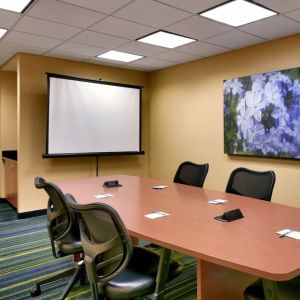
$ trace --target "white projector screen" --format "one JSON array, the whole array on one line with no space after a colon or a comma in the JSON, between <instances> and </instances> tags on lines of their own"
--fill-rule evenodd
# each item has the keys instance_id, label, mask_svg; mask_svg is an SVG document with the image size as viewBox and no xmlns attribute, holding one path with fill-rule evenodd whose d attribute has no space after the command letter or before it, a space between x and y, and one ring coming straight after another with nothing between
<instances>
[{"instance_id":1,"label":"white projector screen","mask_svg":"<svg viewBox=\"0 0 300 300\"><path fill-rule=\"evenodd\" d=\"M69 156L73 156L129 154L142 154L141 147L141 87L100 81L94 81L48 73L48 128L46 146L47 151L42 157Z\"/></svg>"}]
</instances>

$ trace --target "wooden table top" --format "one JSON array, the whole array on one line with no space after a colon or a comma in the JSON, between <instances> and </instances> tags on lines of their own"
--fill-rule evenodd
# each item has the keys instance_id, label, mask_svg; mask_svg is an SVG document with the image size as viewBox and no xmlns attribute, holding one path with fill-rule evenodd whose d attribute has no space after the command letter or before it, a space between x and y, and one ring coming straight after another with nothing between
<instances>
[{"instance_id":1,"label":"wooden table top","mask_svg":"<svg viewBox=\"0 0 300 300\"><path fill-rule=\"evenodd\" d=\"M288 228L300 231L300 209L292 207L216 191L183 185L154 179L125 175L114 175L59 181L53 182L61 188L64 193L71 193L79 203L105 202L114 207L119 213L131 235L192 256L196 258L254 275L272 280L288 280L300 274L300 241L286 237L279 238L276 231ZM213 218L230 210L240 208L245 218L228 223L218 221ZM155 219L149 219L143 216L154 211L163 211L169 213L169 216ZM103 182L108 180L118 180L122 187L114 188L102 188ZM222 199L228 200L227 204L219 205L208 204L207 200ZM113 197L97 200L95 194L111 193ZM151 188L155 185L167 185L168 189L160 190Z\"/></svg>"}]
</instances>

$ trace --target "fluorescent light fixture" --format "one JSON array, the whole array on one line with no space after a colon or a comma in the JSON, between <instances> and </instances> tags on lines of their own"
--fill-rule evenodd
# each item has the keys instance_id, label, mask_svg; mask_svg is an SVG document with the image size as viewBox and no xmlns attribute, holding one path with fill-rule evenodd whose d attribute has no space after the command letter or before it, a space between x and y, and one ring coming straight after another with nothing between
<instances>
[{"instance_id":1,"label":"fluorescent light fixture","mask_svg":"<svg viewBox=\"0 0 300 300\"><path fill-rule=\"evenodd\" d=\"M212 8L199 14L202 16L223 23L236 27L250 23L259 20L272 16L277 14L277 13L262 6L246 0L233 0Z\"/></svg>"},{"instance_id":2,"label":"fluorescent light fixture","mask_svg":"<svg viewBox=\"0 0 300 300\"><path fill-rule=\"evenodd\" d=\"M0 28L0 40L2 38L7 31L7 29Z\"/></svg>"},{"instance_id":3,"label":"fluorescent light fixture","mask_svg":"<svg viewBox=\"0 0 300 300\"><path fill-rule=\"evenodd\" d=\"M9 11L19 12L19 13L23 12L28 5L33 1L31 0L0 0L0 9L11 10Z\"/></svg>"},{"instance_id":4,"label":"fluorescent light fixture","mask_svg":"<svg viewBox=\"0 0 300 300\"><path fill-rule=\"evenodd\" d=\"M142 56L123 52L112 50L110 51L109 51L97 56L97 57L107 59L113 60L127 62L131 62L144 57Z\"/></svg>"},{"instance_id":5,"label":"fluorescent light fixture","mask_svg":"<svg viewBox=\"0 0 300 300\"><path fill-rule=\"evenodd\" d=\"M158 31L156 32L141 38L137 39L138 42L141 42L158 46L169 48L174 48L197 40L190 38L175 34L164 31Z\"/></svg>"}]
</instances>

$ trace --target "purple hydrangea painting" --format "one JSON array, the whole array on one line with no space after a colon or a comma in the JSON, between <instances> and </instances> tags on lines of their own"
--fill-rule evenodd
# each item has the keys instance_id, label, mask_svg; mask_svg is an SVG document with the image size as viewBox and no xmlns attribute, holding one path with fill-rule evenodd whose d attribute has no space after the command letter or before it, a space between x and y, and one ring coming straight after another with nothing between
<instances>
[{"instance_id":1,"label":"purple hydrangea painting","mask_svg":"<svg viewBox=\"0 0 300 300\"><path fill-rule=\"evenodd\" d=\"M223 89L224 97L224 152L230 154L261 156L300 159L300 68L291 69L230 79L224 81Z\"/></svg>"}]
</instances>

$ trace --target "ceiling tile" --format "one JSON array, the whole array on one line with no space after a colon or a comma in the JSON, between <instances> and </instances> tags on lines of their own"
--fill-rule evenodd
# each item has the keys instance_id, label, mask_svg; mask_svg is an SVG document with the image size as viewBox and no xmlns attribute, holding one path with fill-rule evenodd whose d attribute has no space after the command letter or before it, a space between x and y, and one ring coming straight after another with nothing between
<instances>
[{"instance_id":1,"label":"ceiling tile","mask_svg":"<svg viewBox=\"0 0 300 300\"><path fill-rule=\"evenodd\" d=\"M219 46L203 42L193 42L193 43L182 46L177 48L177 51L181 51L185 52L199 56L205 57L214 55L228 51L230 49L223 47Z\"/></svg>"},{"instance_id":2,"label":"ceiling tile","mask_svg":"<svg viewBox=\"0 0 300 300\"><path fill-rule=\"evenodd\" d=\"M115 48L128 42L128 40L108 35L88 30L85 30L71 39L71 41L80 43L93 46L109 49L111 48Z\"/></svg>"},{"instance_id":3,"label":"ceiling tile","mask_svg":"<svg viewBox=\"0 0 300 300\"><path fill-rule=\"evenodd\" d=\"M35 4L30 10L27 15L65 24L83 28L85 28L104 18L106 15L86 9L60 2L51 0L41 0Z\"/></svg>"},{"instance_id":4,"label":"ceiling tile","mask_svg":"<svg viewBox=\"0 0 300 300\"><path fill-rule=\"evenodd\" d=\"M228 31L232 30L232 27L215 22L199 16L193 16L170 26L165 29L171 32L175 32L182 35L200 40Z\"/></svg>"},{"instance_id":5,"label":"ceiling tile","mask_svg":"<svg viewBox=\"0 0 300 300\"><path fill-rule=\"evenodd\" d=\"M0 44L0 57L8 57L9 58L16 54L22 46L6 42L2 41Z\"/></svg>"},{"instance_id":6,"label":"ceiling tile","mask_svg":"<svg viewBox=\"0 0 300 300\"><path fill-rule=\"evenodd\" d=\"M44 36L60 39L67 39L71 37L77 33L81 31L81 29L65 25L60 24L31 17L24 16L17 24L13 29L21 32L25 32L34 34Z\"/></svg>"},{"instance_id":7,"label":"ceiling tile","mask_svg":"<svg viewBox=\"0 0 300 300\"><path fill-rule=\"evenodd\" d=\"M198 13L220 4L224 2L224 0L200 0L202 1L196 0L183 0L185 1L179 0L160 0L160 2L162 2L171 6L194 13Z\"/></svg>"},{"instance_id":8,"label":"ceiling tile","mask_svg":"<svg viewBox=\"0 0 300 300\"><path fill-rule=\"evenodd\" d=\"M300 9L296 10L286 14L287 17L288 15L288 17L293 19L298 22L300 22Z\"/></svg>"},{"instance_id":9,"label":"ceiling tile","mask_svg":"<svg viewBox=\"0 0 300 300\"><path fill-rule=\"evenodd\" d=\"M46 56L58 58L70 60L81 61L85 61L89 59L89 57L87 56L73 54L67 53L69 52L57 51L51 51L46 53Z\"/></svg>"},{"instance_id":10,"label":"ceiling tile","mask_svg":"<svg viewBox=\"0 0 300 300\"><path fill-rule=\"evenodd\" d=\"M241 31L237 29L233 29L232 31L226 32L220 35L215 36L211 38L204 40L206 42L217 45L225 47L229 49L235 49L248 46L254 44L260 43L265 41L265 40L256 36Z\"/></svg>"},{"instance_id":11,"label":"ceiling tile","mask_svg":"<svg viewBox=\"0 0 300 300\"><path fill-rule=\"evenodd\" d=\"M135 1L124 8L115 13L114 15L131 21L150 26L157 28L164 27L187 17L191 15L190 14L181 10L170 7L166 5L155 2L151 0L138 0L140 1Z\"/></svg>"},{"instance_id":12,"label":"ceiling tile","mask_svg":"<svg viewBox=\"0 0 300 300\"><path fill-rule=\"evenodd\" d=\"M63 42L61 40L45 37L34 35L28 33L24 33L15 31L11 31L5 36L4 41L9 42L19 41L18 42L18 44L26 45L31 46L37 47L43 49L51 49L56 46Z\"/></svg>"},{"instance_id":13,"label":"ceiling tile","mask_svg":"<svg viewBox=\"0 0 300 300\"><path fill-rule=\"evenodd\" d=\"M96 56L101 52L107 51L107 50L97 47L71 42L65 42L57 47L51 51L52 53L57 52L61 52L74 54L86 56L91 57Z\"/></svg>"},{"instance_id":14,"label":"ceiling tile","mask_svg":"<svg viewBox=\"0 0 300 300\"><path fill-rule=\"evenodd\" d=\"M150 58L143 58L134 62L133 65L149 66L150 67L157 69L168 67L176 64L176 63L168 61L158 59Z\"/></svg>"},{"instance_id":15,"label":"ceiling tile","mask_svg":"<svg viewBox=\"0 0 300 300\"><path fill-rule=\"evenodd\" d=\"M4 10L0 9L0 26L1 28L10 29L20 17L20 14L11 12Z\"/></svg>"},{"instance_id":16,"label":"ceiling tile","mask_svg":"<svg viewBox=\"0 0 300 300\"><path fill-rule=\"evenodd\" d=\"M152 58L162 59L164 60L173 62L178 63L183 63L185 62L197 60L201 58L201 57L194 55L182 52L179 52L174 50L170 50L154 56Z\"/></svg>"},{"instance_id":17,"label":"ceiling tile","mask_svg":"<svg viewBox=\"0 0 300 300\"><path fill-rule=\"evenodd\" d=\"M147 66L137 65L131 64L129 65L124 65L119 67L124 68L126 68L127 69L139 71L148 72L152 71L156 69L155 67Z\"/></svg>"},{"instance_id":18,"label":"ceiling tile","mask_svg":"<svg viewBox=\"0 0 300 300\"><path fill-rule=\"evenodd\" d=\"M150 56L155 55L162 52L166 51L168 49L161 47L157 46L143 43L135 41L132 41L125 45L118 48L117 50L120 51L127 52L144 56Z\"/></svg>"},{"instance_id":19,"label":"ceiling tile","mask_svg":"<svg viewBox=\"0 0 300 300\"><path fill-rule=\"evenodd\" d=\"M155 30L151 27L146 26L122 19L114 17L109 17L105 19L90 27L90 29L96 31L120 37L124 37L130 39L136 39L138 38L154 31Z\"/></svg>"},{"instance_id":20,"label":"ceiling tile","mask_svg":"<svg viewBox=\"0 0 300 300\"><path fill-rule=\"evenodd\" d=\"M0 51L0 65L4 64L4 63L10 59L14 54L7 53L3 53L3 55Z\"/></svg>"},{"instance_id":21,"label":"ceiling tile","mask_svg":"<svg viewBox=\"0 0 300 300\"><path fill-rule=\"evenodd\" d=\"M288 12L296 9L300 9L300 1L298 0L256 0L256 2L261 4L277 12L282 13Z\"/></svg>"},{"instance_id":22,"label":"ceiling tile","mask_svg":"<svg viewBox=\"0 0 300 300\"><path fill-rule=\"evenodd\" d=\"M273 39L293 34L300 32L300 24L281 15L278 15L271 17L239 27L239 29L266 39Z\"/></svg>"},{"instance_id":23,"label":"ceiling tile","mask_svg":"<svg viewBox=\"0 0 300 300\"><path fill-rule=\"evenodd\" d=\"M19 52L30 53L34 54L38 54L40 55L44 53L46 49L33 46L25 45L14 43L3 41L0 44L0 54L3 53L10 53L11 55L12 56Z\"/></svg>"},{"instance_id":24,"label":"ceiling tile","mask_svg":"<svg viewBox=\"0 0 300 300\"><path fill-rule=\"evenodd\" d=\"M110 14L115 11L121 8L132 1L133 0L108 0L110 1L104 0L60 0L60 2L63 2L79 6L79 7L83 7L88 9L100 12L107 14Z\"/></svg>"}]
</instances>

